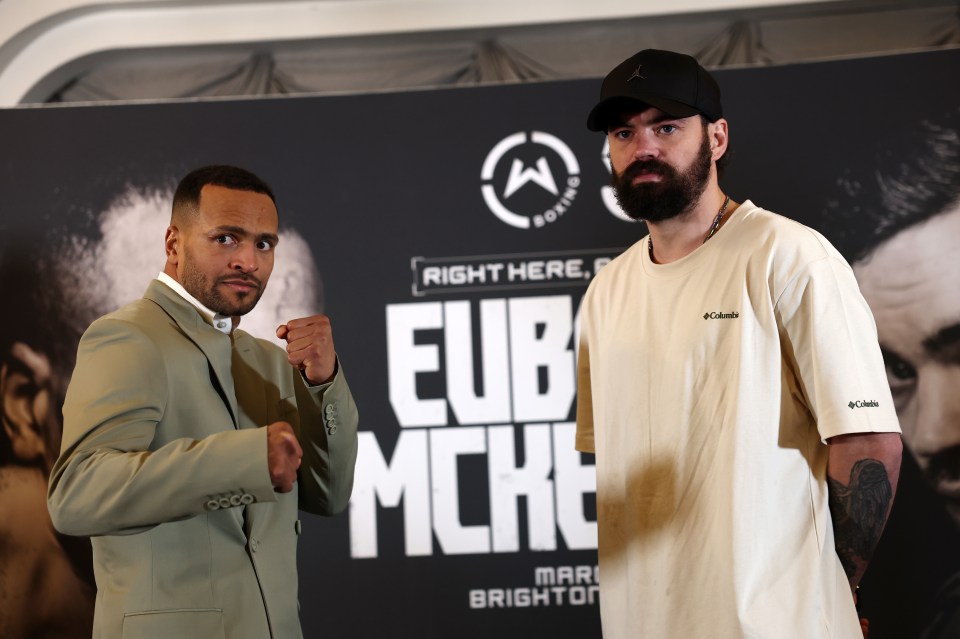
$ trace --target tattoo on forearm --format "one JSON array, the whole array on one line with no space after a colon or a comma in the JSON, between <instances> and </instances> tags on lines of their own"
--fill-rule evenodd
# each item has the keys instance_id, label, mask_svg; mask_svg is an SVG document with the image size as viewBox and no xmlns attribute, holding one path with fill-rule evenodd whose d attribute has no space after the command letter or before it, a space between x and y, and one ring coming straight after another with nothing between
<instances>
[{"instance_id":1,"label":"tattoo on forearm","mask_svg":"<svg viewBox=\"0 0 960 639\"><path fill-rule=\"evenodd\" d=\"M829 503L834 527L836 549L848 578L855 574L859 565L868 561L881 535L893 497L893 492L885 465L877 459L859 459L852 467L848 486L828 476Z\"/></svg>"}]
</instances>

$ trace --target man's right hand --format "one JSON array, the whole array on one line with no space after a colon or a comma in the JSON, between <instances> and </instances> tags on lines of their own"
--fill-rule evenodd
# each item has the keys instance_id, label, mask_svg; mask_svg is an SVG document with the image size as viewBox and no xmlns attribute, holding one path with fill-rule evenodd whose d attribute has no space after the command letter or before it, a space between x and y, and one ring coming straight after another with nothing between
<instances>
[{"instance_id":1,"label":"man's right hand","mask_svg":"<svg viewBox=\"0 0 960 639\"><path fill-rule=\"evenodd\" d=\"M271 481L275 491L283 493L290 492L297 477L297 471L301 463L302 449L290 424L286 422L276 422L267 426L268 450L268 464Z\"/></svg>"}]
</instances>

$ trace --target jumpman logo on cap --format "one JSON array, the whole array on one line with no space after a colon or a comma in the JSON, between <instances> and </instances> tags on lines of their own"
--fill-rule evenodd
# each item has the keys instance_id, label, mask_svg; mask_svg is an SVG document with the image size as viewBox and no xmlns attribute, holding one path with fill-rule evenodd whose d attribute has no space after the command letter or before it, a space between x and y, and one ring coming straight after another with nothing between
<instances>
[{"instance_id":1,"label":"jumpman logo on cap","mask_svg":"<svg viewBox=\"0 0 960 639\"><path fill-rule=\"evenodd\" d=\"M640 64L633 72L627 81L628 83L634 79L647 79L641 73L642 64Z\"/></svg>"}]
</instances>

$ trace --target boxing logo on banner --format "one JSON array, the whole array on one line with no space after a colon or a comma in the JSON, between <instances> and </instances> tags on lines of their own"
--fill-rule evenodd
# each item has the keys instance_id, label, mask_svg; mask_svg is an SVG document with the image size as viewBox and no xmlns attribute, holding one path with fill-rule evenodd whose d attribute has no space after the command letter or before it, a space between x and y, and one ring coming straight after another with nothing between
<instances>
[{"instance_id":1,"label":"boxing logo on banner","mask_svg":"<svg viewBox=\"0 0 960 639\"><path fill-rule=\"evenodd\" d=\"M579 192L581 182L579 162L569 146L556 136L542 131L534 131L530 133L519 132L509 135L497 143L486 156L481 171L481 194L486 205L500 220L513 227L522 229L541 228L557 220L569 211ZM600 192L602 202L609 213L626 222L637 222L623 212L610 185L604 185ZM604 139L601 160L609 173L611 169L608 140Z\"/></svg>"},{"instance_id":2,"label":"boxing logo on banner","mask_svg":"<svg viewBox=\"0 0 960 639\"><path fill-rule=\"evenodd\" d=\"M503 222L519 229L541 228L557 220L566 213L577 196L580 183L580 171L579 162L569 147L556 136L540 131L528 133L518 132L508 136L495 145L484 161L481 172L483 198L488 208ZM558 180L556 176L565 174L564 179Z\"/></svg>"}]
</instances>

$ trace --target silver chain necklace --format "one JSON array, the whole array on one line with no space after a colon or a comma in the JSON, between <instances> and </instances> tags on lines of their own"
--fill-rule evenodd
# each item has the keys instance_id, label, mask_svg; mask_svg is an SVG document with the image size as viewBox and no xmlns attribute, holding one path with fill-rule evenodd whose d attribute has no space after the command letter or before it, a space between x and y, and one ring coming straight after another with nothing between
<instances>
[{"instance_id":1,"label":"silver chain necklace","mask_svg":"<svg viewBox=\"0 0 960 639\"><path fill-rule=\"evenodd\" d=\"M730 196L726 196L724 201L719 210L703 242L704 243L712 237L716 232L731 200ZM653 260L653 254L652 235L648 237L648 249L651 260Z\"/></svg>"}]
</instances>

